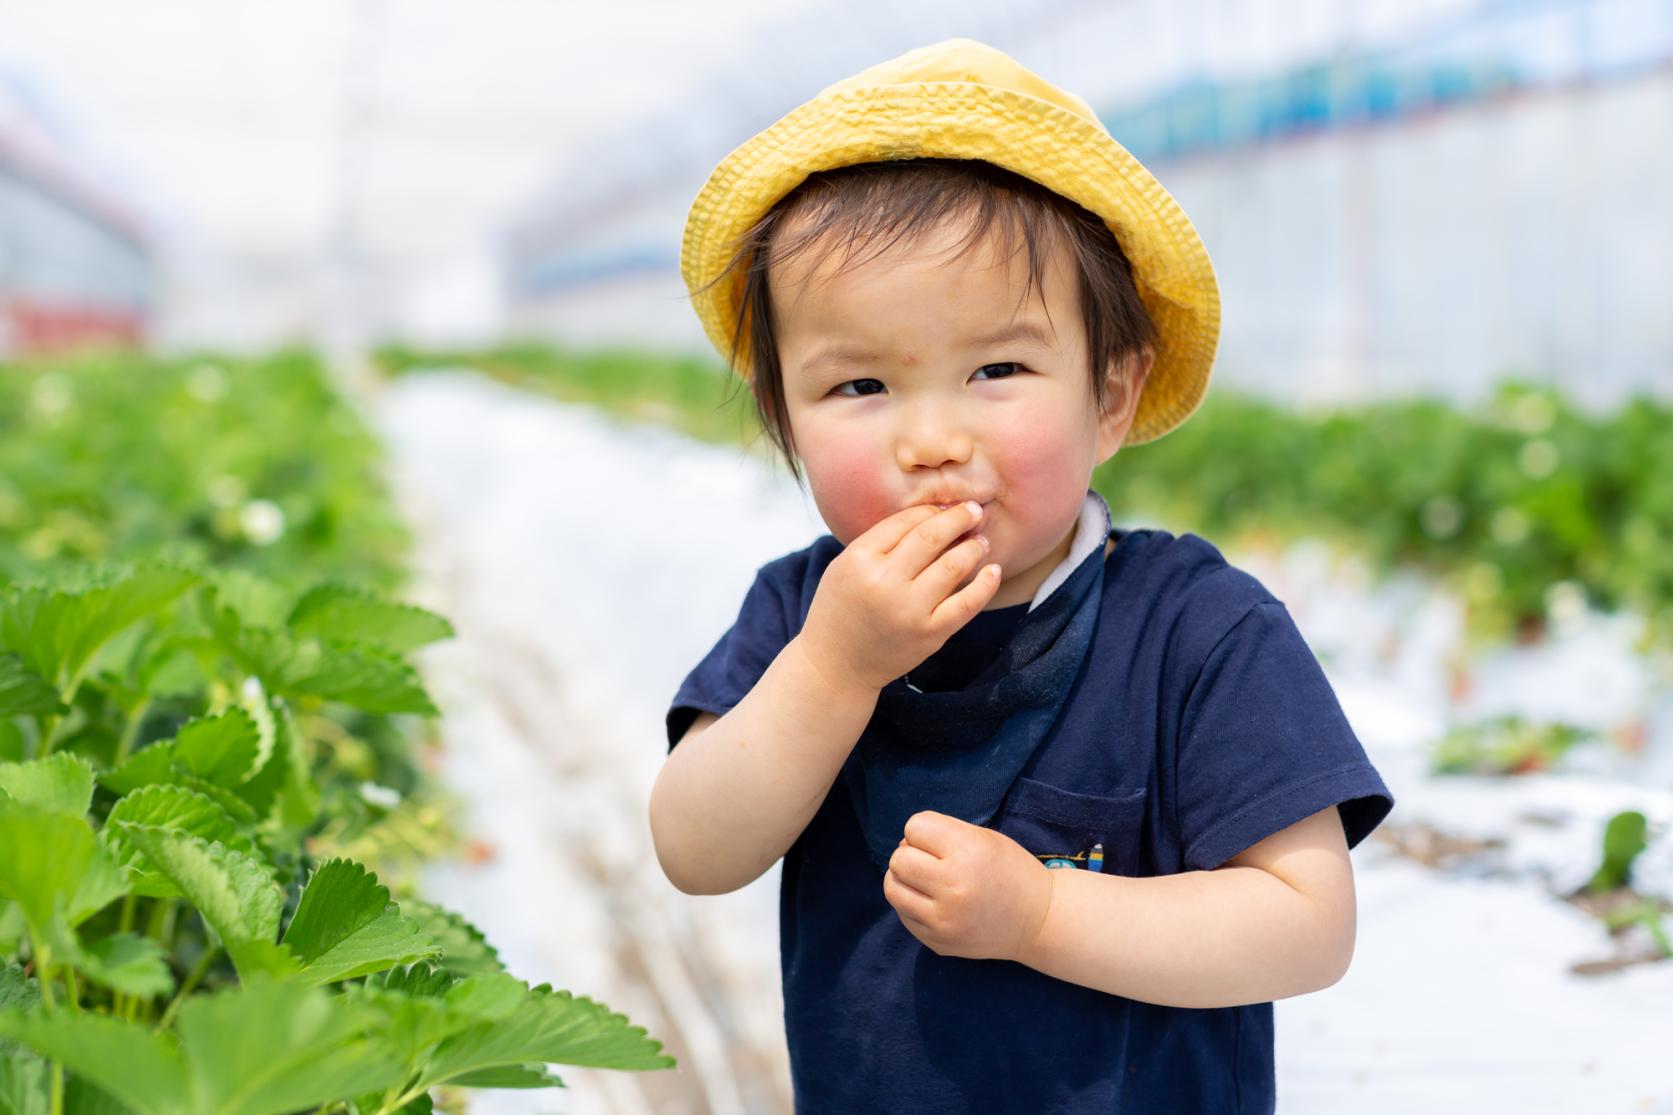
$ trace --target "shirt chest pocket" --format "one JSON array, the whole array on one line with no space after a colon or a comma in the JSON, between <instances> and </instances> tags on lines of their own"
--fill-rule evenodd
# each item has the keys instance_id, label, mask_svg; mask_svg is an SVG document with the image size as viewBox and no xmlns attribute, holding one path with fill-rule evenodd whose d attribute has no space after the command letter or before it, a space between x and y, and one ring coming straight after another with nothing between
<instances>
[{"instance_id":1,"label":"shirt chest pocket","mask_svg":"<svg viewBox=\"0 0 1673 1115\"><path fill-rule=\"evenodd\" d=\"M1085 869L1129 876L1141 874L1142 854L1141 841L1147 794L1145 786L1111 795L1082 794L1026 777L1020 777L1011 789L997 823L997 831L1012 838L1049 867Z\"/></svg>"}]
</instances>

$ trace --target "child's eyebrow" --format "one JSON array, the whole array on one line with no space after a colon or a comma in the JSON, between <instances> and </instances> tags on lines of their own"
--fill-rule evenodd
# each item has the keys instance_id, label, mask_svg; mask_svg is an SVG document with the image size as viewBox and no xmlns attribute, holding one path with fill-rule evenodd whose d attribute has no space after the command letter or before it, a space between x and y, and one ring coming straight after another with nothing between
<instances>
[{"instance_id":1,"label":"child's eyebrow","mask_svg":"<svg viewBox=\"0 0 1673 1115\"><path fill-rule=\"evenodd\" d=\"M967 341L968 346L974 348L989 347L1001 344L1017 342L1030 342L1048 348L1052 347L1053 341L1038 324L1031 320L1017 321L989 335Z\"/></svg>"},{"instance_id":2,"label":"child's eyebrow","mask_svg":"<svg viewBox=\"0 0 1673 1115\"><path fill-rule=\"evenodd\" d=\"M988 335L968 339L963 343L966 349L988 348L1007 343L1028 342L1048 349L1054 347L1051 338L1036 322L1026 320L1012 323ZM839 343L823 349L801 365L801 375L811 377L827 365L874 362L882 359L888 354L872 350L844 346Z\"/></svg>"}]
</instances>

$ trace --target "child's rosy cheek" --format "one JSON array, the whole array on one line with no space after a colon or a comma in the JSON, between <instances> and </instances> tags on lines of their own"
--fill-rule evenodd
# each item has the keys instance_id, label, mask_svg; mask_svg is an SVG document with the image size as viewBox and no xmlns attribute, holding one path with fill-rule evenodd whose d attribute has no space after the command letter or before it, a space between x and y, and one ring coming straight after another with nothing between
<instances>
[{"instance_id":1,"label":"child's rosy cheek","mask_svg":"<svg viewBox=\"0 0 1673 1115\"><path fill-rule=\"evenodd\" d=\"M1086 460L1063 444L1062 430L1041 423L1037 429L1018 429L1005 448L1002 467L1007 483L1006 511L1024 536L1043 530L1056 530L1056 524L1077 514L1090 478Z\"/></svg>"},{"instance_id":2,"label":"child's rosy cheek","mask_svg":"<svg viewBox=\"0 0 1673 1115\"><path fill-rule=\"evenodd\" d=\"M809 482L817 504L831 532L845 545L897 510L896 497L888 488L870 456L856 448L831 444L816 463L810 459L806 462Z\"/></svg>"}]
</instances>

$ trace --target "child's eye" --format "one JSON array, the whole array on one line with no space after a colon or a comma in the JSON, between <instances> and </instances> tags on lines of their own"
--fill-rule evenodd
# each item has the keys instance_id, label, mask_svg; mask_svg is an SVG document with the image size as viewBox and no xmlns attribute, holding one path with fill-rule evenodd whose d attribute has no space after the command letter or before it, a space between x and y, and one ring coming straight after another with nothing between
<instances>
[{"instance_id":1,"label":"child's eye","mask_svg":"<svg viewBox=\"0 0 1673 1115\"><path fill-rule=\"evenodd\" d=\"M998 369L1003 370L1008 374L1012 371L1021 371L1023 366L1016 362L1002 362L1000 363L990 364L978 369L977 374L986 371ZM1004 378L1003 375L997 378Z\"/></svg>"},{"instance_id":2,"label":"child's eye","mask_svg":"<svg viewBox=\"0 0 1673 1115\"><path fill-rule=\"evenodd\" d=\"M881 382L873 378L867 378L843 382L832 389L832 393L855 397L844 390L845 388L856 385L867 384L876 385L880 390L882 386ZM875 394L877 392L869 390L858 392L859 396Z\"/></svg>"}]
</instances>

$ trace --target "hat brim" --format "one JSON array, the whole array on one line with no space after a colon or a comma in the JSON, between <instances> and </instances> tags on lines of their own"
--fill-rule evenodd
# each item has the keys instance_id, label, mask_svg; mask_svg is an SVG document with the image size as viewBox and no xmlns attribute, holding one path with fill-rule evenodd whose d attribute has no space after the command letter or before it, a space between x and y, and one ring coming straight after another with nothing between
<instances>
[{"instance_id":1,"label":"hat brim","mask_svg":"<svg viewBox=\"0 0 1673 1115\"><path fill-rule=\"evenodd\" d=\"M691 207L683 235L681 270L708 338L746 379L752 374L747 351L733 353L731 343L745 277L740 271L724 282L713 282L729 264L741 236L777 202L814 172L863 163L926 157L983 160L1025 176L1103 217L1131 262L1138 294L1159 333L1156 355L1125 444L1154 441L1189 418L1205 396L1217 346L1220 311L1217 283L1207 251L1185 213L1149 171L1098 124L1048 101L1000 87L964 82L919 82L847 90L808 101L736 149L715 168Z\"/></svg>"}]
</instances>

